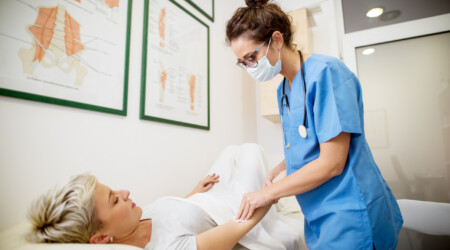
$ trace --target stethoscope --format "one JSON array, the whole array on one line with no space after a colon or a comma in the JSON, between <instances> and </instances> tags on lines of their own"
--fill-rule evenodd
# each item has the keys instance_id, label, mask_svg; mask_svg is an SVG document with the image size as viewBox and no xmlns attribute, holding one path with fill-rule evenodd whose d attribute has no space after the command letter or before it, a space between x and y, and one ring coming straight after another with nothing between
<instances>
[{"instance_id":1,"label":"stethoscope","mask_svg":"<svg viewBox=\"0 0 450 250\"><path fill-rule=\"evenodd\" d=\"M302 79L304 96L304 113L303 124L299 126L298 130L301 137L305 139L307 137L306 122L307 117L306 98L306 87L304 69L304 63L302 53L301 51L298 51L300 56L301 70ZM290 148L290 143L286 144L286 140L284 131L283 120L283 101L285 100L288 113L289 117L290 116L290 112L289 101L287 96L285 93L286 76L283 80L282 92L283 94L281 100L281 118L283 137L283 143L285 148Z\"/></svg>"}]
</instances>

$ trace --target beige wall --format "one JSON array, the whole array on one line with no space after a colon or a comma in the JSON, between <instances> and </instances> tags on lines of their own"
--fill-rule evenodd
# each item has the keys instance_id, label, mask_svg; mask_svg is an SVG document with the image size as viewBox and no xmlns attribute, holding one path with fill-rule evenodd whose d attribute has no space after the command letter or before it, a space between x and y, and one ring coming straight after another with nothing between
<instances>
[{"instance_id":1,"label":"beige wall","mask_svg":"<svg viewBox=\"0 0 450 250\"><path fill-rule=\"evenodd\" d=\"M211 130L207 131L139 120L139 102L143 15L143 1L133 1L129 81L128 113L126 117L47 104L0 96L0 230L10 225L25 220L25 212L31 200L57 183L63 184L72 175L89 171L98 176L100 180L114 188L125 188L131 190L131 197L139 204L144 205L163 195L185 196L205 175L208 168L226 145L256 141L255 102L254 84L243 70L234 65L235 57L231 50L224 44L225 23L237 7L244 4L244 1L219 1L215 0L215 22L211 23L183 1L177 1L210 25L210 64Z\"/></svg>"}]
</instances>

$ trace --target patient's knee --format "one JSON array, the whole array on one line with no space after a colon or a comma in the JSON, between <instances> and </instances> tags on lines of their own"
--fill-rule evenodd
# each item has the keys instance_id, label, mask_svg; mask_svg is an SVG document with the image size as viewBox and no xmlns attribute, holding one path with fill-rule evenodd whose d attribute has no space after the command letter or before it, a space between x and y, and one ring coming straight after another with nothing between
<instances>
[{"instance_id":1,"label":"patient's knee","mask_svg":"<svg viewBox=\"0 0 450 250\"><path fill-rule=\"evenodd\" d=\"M240 146L240 149L238 154L236 158L237 165L239 165L245 168L246 169L265 168L265 164L263 152L262 147L257 144L252 143L248 143Z\"/></svg>"},{"instance_id":2,"label":"patient's knee","mask_svg":"<svg viewBox=\"0 0 450 250\"><path fill-rule=\"evenodd\" d=\"M245 143L240 146L240 151L246 155L255 155L262 156L264 152L261 146L255 143Z\"/></svg>"}]
</instances>

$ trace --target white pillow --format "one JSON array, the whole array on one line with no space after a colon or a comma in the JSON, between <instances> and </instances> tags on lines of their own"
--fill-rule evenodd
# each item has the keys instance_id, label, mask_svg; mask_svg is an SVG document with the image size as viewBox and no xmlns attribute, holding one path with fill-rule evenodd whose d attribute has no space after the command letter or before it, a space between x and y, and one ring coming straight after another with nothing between
<instances>
[{"instance_id":1,"label":"white pillow","mask_svg":"<svg viewBox=\"0 0 450 250\"><path fill-rule=\"evenodd\" d=\"M11 250L142 250L141 248L133 246L120 244L80 244L74 243L68 244L46 243L35 244L33 243L28 243L25 239L25 235L29 227L29 223L25 222L6 229L0 232L0 249Z\"/></svg>"}]
</instances>

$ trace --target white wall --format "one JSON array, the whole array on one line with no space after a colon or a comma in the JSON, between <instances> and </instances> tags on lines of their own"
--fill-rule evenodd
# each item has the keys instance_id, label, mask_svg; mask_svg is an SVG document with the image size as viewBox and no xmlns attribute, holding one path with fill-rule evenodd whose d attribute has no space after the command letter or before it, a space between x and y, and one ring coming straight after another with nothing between
<instances>
[{"instance_id":1,"label":"white wall","mask_svg":"<svg viewBox=\"0 0 450 250\"><path fill-rule=\"evenodd\" d=\"M0 96L0 230L8 226L25 220L25 213L32 199L57 184L62 184L75 174L90 171L99 177L100 181L114 188L125 188L131 190L131 198L143 205L163 195L184 196L206 175L206 171L224 147L230 144L237 144L256 141L255 87L253 82L243 70L235 66L235 57L231 50L224 43L225 24L237 7L244 4L244 1L229 1L215 0L215 22L211 23L183 1L178 1L189 10L210 24L210 41L211 51L210 66L211 130L207 131L139 120L139 102L143 15L143 1L133 1L129 81L128 113L126 117Z\"/></svg>"}]
</instances>

